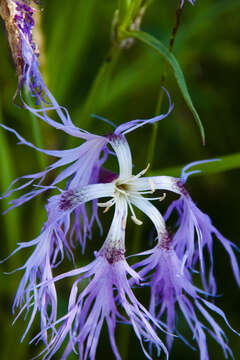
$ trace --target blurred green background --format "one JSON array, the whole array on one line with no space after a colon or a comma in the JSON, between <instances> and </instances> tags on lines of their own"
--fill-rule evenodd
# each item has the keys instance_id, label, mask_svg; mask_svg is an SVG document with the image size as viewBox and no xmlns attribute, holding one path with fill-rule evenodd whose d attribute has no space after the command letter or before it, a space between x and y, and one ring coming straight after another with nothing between
<instances>
[{"instance_id":1,"label":"blurred green background","mask_svg":"<svg viewBox=\"0 0 240 360\"><path fill-rule=\"evenodd\" d=\"M86 129L101 134L112 131L110 127L101 121L91 118L89 114L94 113L105 117L117 124L133 119L153 117L156 108L164 62L153 50L138 42L128 49L122 50L115 62L110 62L107 57L111 43L111 26L114 13L117 7L117 0L106 0L100 4L98 0L82 1L70 0L66 1L46 0L42 4L42 38L40 62L45 81L60 104L67 107L75 124ZM169 91L175 106L170 116L159 124L155 158L150 170L159 170L186 164L192 161L238 153L240 128L239 115L240 45L240 0L197 0L194 7L187 3L184 9L174 48L174 52L184 72L191 96L204 125L206 133L206 147L202 146L199 131L185 103L170 69L165 85ZM228 172L192 177L188 183L188 189L201 209L209 214L217 228L227 237L239 245L239 213L240 195L239 190L240 168ZM17 86L17 80L2 21L0 31L0 121L20 132L28 140L34 141L36 129L39 125L44 146L53 149L66 148L72 141L65 135L37 121L33 121L27 112L13 105L12 99ZM0 275L1 359L27 360L40 352L41 346L28 345L28 341L38 332L38 321L22 344L20 340L27 323L21 317L12 328L11 306L22 272L17 272L11 275ZM1 258L6 257L16 246L17 242L30 240L37 236L45 219L44 206L47 194L1 217ZM1 173L0 192L4 191L15 177L35 172L53 160L41 156L29 148L16 145L16 137L0 130L0 165ZM228 258L221 246L215 245L215 274L217 279L219 296L214 302L224 310L232 326L240 332L240 312L239 308L240 292L234 280ZM155 0L147 10L140 28L160 39L167 47L175 19L177 1ZM136 172L146 167L148 148L152 132L152 126L147 126L129 135L128 139L132 150ZM122 359L144 359L141 349L132 332L120 324L117 334ZM137 231L129 221L126 241L128 255L135 251L141 251L151 246L149 238L152 228L151 224L140 215L145 224L137 249L134 240ZM186 358L190 360L199 359L199 354L186 347L180 340L175 340L170 359L176 360ZM96 226L93 238L88 245L86 255L83 261L79 248L78 265L93 259L93 250L98 249L103 241ZM21 252L1 265L2 274L21 266L29 254ZM105 328L98 349L97 357L113 358ZM96 75L104 60L108 69L90 103L89 96ZM229 344L236 358L240 360L240 342L238 337L229 331L219 319L229 338ZM222 360L224 356L218 345L208 338L210 359ZM59 284L59 300L62 308L66 308L68 292L65 285ZM106 233L112 212L107 216L101 216ZM72 265L67 260L56 272L71 269ZM7 199L0 203L1 211L7 209ZM147 307L147 294L141 296ZM185 330L180 318L180 329ZM168 106L164 102L163 111ZM70 359L78 359L75 354ZM69 279L69 290L72 283Z\"/></svg>"}]
</instances>

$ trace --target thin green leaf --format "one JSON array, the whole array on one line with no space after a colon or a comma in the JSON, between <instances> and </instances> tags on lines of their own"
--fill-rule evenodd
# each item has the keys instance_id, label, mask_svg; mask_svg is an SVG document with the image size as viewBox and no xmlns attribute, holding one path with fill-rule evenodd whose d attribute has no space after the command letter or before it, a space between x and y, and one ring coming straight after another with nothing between
<instances>
[{"instance_id":1,"label":"thin green leaf","mask_svg":"<svg viewBox=\"0 0 240 360\"><path fill-rule=\"evenodd\" d=\"M222 157L219 160L221 161L216 161L197 165L192 167L191 170L200 170L200 172L193 175L203 175L216 173L220 173L225 171L232 170L240 168L240 153L236 153L236 154L227 155ZM180 176L182 169L184 165L180 166L151 171L150 174L152 176L162 175L175 176Z\"/></svg>"},{"instance_id":2,"label":"thin green leaf","mask_svg":"<svg viewBox=\"0 0 240 360\"><path fill-rule=\"evenodd\" d=\"M91 117L90 119L90 114L95 111L96 107L97 109L98 104L102 99L103 98L99 97L100 90L109 79L110 73L111 75L112 70L117 62L122 50L119 48L113 47L110 51L108 56L111 60L110 62L105 59L104 60L102 64L97 73L84 105L81 110L80 117L85 123L88 118L88 126L90 125Z\"/></svg>"},{"instance_id":3,"label":"thin green leaf","mask_svg":"<svg viewBox=\"0 0 240 360\"><path fill-rule=\"evenodd\" d=\"M129 5L129 0L118 0L118 4L119 18L119 23L121 24L123 20L124 19L128 9Z\"/></svg>"},{"instance_id":4,"label":"thin green leaf","mask_svg":"<svg viewBox=\"0 0 240 360\"><path fill-rule=\"evenodd\" d=\"M6 132L1 127L0 132L0 149L1 147L0 156L0 164L1 180L1 184L0 193L6 191L11 182L14 178L12 161L9 146L6 137ZM8 240L8 250L11 251L13 250L19 237L19 219L17 211L14 210L3 216L3 221L5 227L6 237ZM6 210L8 206L8 202L12 199L11 195L9 198L2 200L2 205L4 210ZM3 123L1 109L0 110L0 122Z\"/></svg>"},{"instance_id":5,"label":"thin green leaf","mask_svg":"<svg viewBox=\"0 0 240 360\"><path fill-rule=\"evenodd\" d=\"M39 121L36 116L29 112L29 115L31 119L32 123L32 128L34 140L37 147L42 148L43 148L43 144L41 132L40 130ZM43 153L37 152L37 156L39 164L39 165L41 168L42 169L46 168L47 164L45 155ZM30 106L34 107L33 101L31 96L28 90L25 87L25 94L27 101Z\"/></svg>"},{"instance_id":6,"label":"thin green leaf","mask_svg":"<svg viewBox=\"0 0 240 360\"><path fill-rule=\"evenodd\" d=\"M48 72L50 76L51 87L57 99L61 102L63 97L67 94L71 86L71 84L79 70L78 70L81 66L81 62L85 59L84 55L90 43L89 39L91 38L92 34L90 30L93 22L92 17L95 6L95 0L77 2L73 0L61 3L61 11L64 15L64 19L60 16L56 17L56 21L52 31L51 39L48 52ZM63 53L64 48L64 56L58 56ZM65 30L69 28L69 32Z\"/></svg>"},{"instance_id":7,"label":"thin green leaf","mask_svg":"<svg viewBox=\"0 0 240 360\"><path fill-rule=\"evenodd\" d=\"M184 75L179 64L173 54L157 39L151 35L142 31L133 31L129 32L124 32L124 36L133 37L137 39L146 44L158 52L166 61L170 65L174 72L175 77L185 100L197 123L199 127L202 139L203 144L205 144L205 137L204 128L199 116L192 102L185 80Z\"/></svg>"}]
</instances>

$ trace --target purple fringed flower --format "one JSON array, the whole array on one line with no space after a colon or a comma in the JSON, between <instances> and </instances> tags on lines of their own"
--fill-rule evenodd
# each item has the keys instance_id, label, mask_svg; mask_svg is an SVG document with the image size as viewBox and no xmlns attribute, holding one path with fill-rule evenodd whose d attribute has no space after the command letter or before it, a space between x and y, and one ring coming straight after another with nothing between
<instances>
[{"instance_id":1,"label":"purple fringed flower","mask_svg":"<svg viewBox=\"0 0 240 360\"><path fill-rule=\"evenodd\" d=\"M167 352L162 343L157 336L153 327L159 327L159 323L154 320L154 316L167 312L167 324L170 331L175 329L175 304L183 311L187 322L200 348L201 360L208 360L205 330L203 323L197 319L196 310L203 315L211 328L207 330L222 347L225 354L232 354L225 340L223 332L210 314L208 308L219 315L227 322L225 316L221 310L201 297L201 290L192 285L190 273L191 268L187 263L189 253L188 246L192 249L194 237L189 241L185 240L184 250L181 254L177 247L179 242L174 237L171 247L166 232L165 221L158 210L152 205L151 201L164 199L167 194L155 197L151 196L157 190L168 190L180 195L179 201L183 200L194 206L184 186L187 176L186 170L189 166L184 168L181 179L167 176L151 177L142 177L149 167L135 175L132 174L132 159L130 150L124 134L153 120L145 121L138 120L122 125L111 135L100 137L84 133L86 141L82 146L87 145L89 141L102 141L102 146L106 147L106 154L110 151L107 146L111 145L119 163L119 173L118 177L99 167L98 178L95 183L81 185L76 168L71 172L72 177L65 190L50 198L48 206L48 219L45 225L44 231L58 227L65 230L69 228L71 214L87 202L96 201L98 206L105 208L104 212L108 211L111 206L115 205L115 215L107 239L93 262L85 267L58 276L53 279L41 278L38 282L34 281L31 286L40 292L53 282L69 276L82 275L74 284L70 297L68 313L58 320L53 321L47 318L39 336L44 340L47 333L51 332L51 337L44 354L44 359L49 359L57 352L68 334L69 340L62 359L66 359L71 351L77 347L81 358L94 358L103 321L107 321L111 345L116 358L121 359L115 343L114 332L116 320L126 321L132 324L135 332L142 345L142 339L146 340ZM133 206L137 207L151 219L157 232L158 240L158 246L152 251L143 253L150 256L135 266L141 268L139 274L144 277L155 270L150 281L152 294L151 307L152 315L136 300L131 289L131 284L139 279L135 272L127 264L124 257L125 246L124 241L127 212L129 207L131 214L131 218L137 225L141 225L142 221L136 217ZM205 245L211 249L207 235L203 233L206 238L200 237L198 241L199 245L196 253L195 244L192 259L193 264L201 257L200 253ZM196 228L197 236L199 224L195 218L195 213L185 209L184 216L180 217L180 222L184 220L186 216L190 219ZM49 188L56 186L57 181L64 180L74 163L48 187ZM60 128L72 133L75 131L82 134L80 129L69 126L58 124ZM90 280L89 284L78 294L78 284L85 278ZM118 302L125 313L124 319L117 309ZM21 142L33 147L32 143L28 143L15 133ZM68 164L69 156L63 162L59 161L59 165ZM158 299L162 299L162 308L157 312L156 307L161 305ZM89 159L92 159L92 147L88 149ZM97 183L102 177L106 178L106 182ZM168 335L168 345L171 346L171 335ZM99 198L109 198L104 202L99 202ZM228 242L223 241L229 253ZM61 244L65 244L65 232ZM66 151L74 154L76 149ZM232 259L236 260L235 255L231 253ZM237 275L239 269L234 266ZM186 227L185 236L189 235ZM145 355L150 358L144 348ZM37 310L42 311L40 305Z\"/></svg>"},{"instance_id":2,"label":"purple fringed flower","mask_svg":"<svg viewBox=\"0 0 240 360\"><path fill-rule=\"evenodd\" d=\"M8 37L14 61L16 65L19 81L18 92L23 84L28 88L32 95L38 98L42 97L43 88L45 88L39 69L37 45L33 40L32 33L34 22L33 16L34 12L33 8L32 8L24 2L11 0L3 0L1 4L1 14L5 22L8 34Z\"/></svg>"},{"instance_id":3,"label":"purple fringed flower","mask_svg":"<svg viewBox=\"0 0 240 360\"><path fill-rule=\"evenodd\" d=\"M38 311L40 312L41 324L41 328L44 329L50 324L56 321L57 309L57 296L55 286L52 281L52 270L60 264L64 257L64 252L73 259L73 254L66 240L66 235L68 232L70 224L69 213L64 213L63 217L55 207L54 196L47 206L48 217L48 221L44 226L40 235L35 239L29 242L18 243L18 247L10 256L20 250L35 246L33 253L28 259L25 264L16 270L24 270L25 272L20 282L13 304L13 313L18 308L21 308L16 320L23 311L29 312L32 306L31 316L26 330L22 339L25 337ZM47 342L47 332L43 332L42 340ZM37 289L38 283L44 284Z\"/></svg>"},{"instance_id":4,"label":"purple fringed flower","mask_svg":"<svg viewBox=\"0 0 240 360\"><path fill-rule=\"evenodd\" d=\"M211 315L209 309L214 315L218 315L223 319L230 329L236 333L229 324L224 313L215 305L203 298L204 292L192 284L191 274L179 258L171 246L171 241L167 233L156 247L140 255L148 256L133 267L140 268L138 274L142 277L146 277L147 284L150 286L151 292L150 311L154 317L161 319L165 314L168 331L174 332L177 327L176 320L176 307L181 311L193 335L193 338L197 343L200 353L200 360L209 360L206 338L206 333L209 333L222 348L226 360L229 354L233 359L233 354L227 343L226 335ZM167 338L168 348L170 349L172 344L173 338L172 334L167 334ZM205 319L203 323L198 319L197 312ZM184 337L178 335L185 341ZM148 274L152 274L150 278Z\"/></svg>"},{"instance_id":5,"label":"purple fringed flower","mask_svg":"<svg viewBox=\"0 0 240 360\"><path fill-rule=\"evenodd\" d=\"M78 137L82 137L87 140L78 147L67 150L46 150L40 149L24 139L14 130L2 125L6 129L14 133L20 141L20 143L31 147L48 155L60 158L56 162L47 167L44 171L30 175L23 176L13 181L3 197L7 197L12 193L32 185L36 186L33 190L10 202L11 206L7 211L28 201L34 197L49 189L56 187L60 182L68 180L66 186L66 190L71 191L81 187L85 185L98 182L99 172L108 155L108 151L106 147L108 141L106 138L82 132L77 127L74 134ZM84 252L86 239L91 237L91 228L96 219L100 227L97 212L97 205L95 200L92 204L92 213L89 219L88 215L84 204L75 209L75 219L71 231L70 243L72 244L75 238L81 245ZM50 184L42 186L44 179L49 172L63 166L67 166ZM13 185L21 180L27 181L13 189Z\"/></svg>"},{"instance_id":6,"label":"purple fringed flower","mask_svg":"<svg viewBox=\"0 0 240 360\"><path fill-rule=\"evenodd\" d=\"M25 104L25 107L35 115L57 129L62 131L68 135L85 140L83 144L75 148L67 150L44 150L38 148L26 140L14 130L4 125L0 124L3 128L15 134L19 142L45 154L59 158L59 160L49 166L44 170L38 173L23 176L13 181L7 191L2 198L7 197L14 192L25 188L31 185L36 185L35 189L10 202L11 206L7 211L22 204L45 191L55 187L61 182L68 179L65 190L74 191L86 185L97 183L100 181L108 182L116 177L116 175L108 174L101 169L108 156L109 152L107 145L110 141L108 136L100 136L89 133L75 126L72 122L66 109L57 106L43 107L40 109L34 109ZM70 236L70 243L73 244L74 238L81 244L83 251L85 247L86 239L91 237L91 229L94 222L96 220L101 230L97 212L97 201L93 199L92 206L92 216L88 218L87 212L84 204L80 204L79 207L74 209L75 217ZM114 133L116 137L134 130L143 125L161 120L168 116L173 107L168 93L169 99L169 108L167 113L145 120L134 120L119 126ZM51 171L57 169L62 166L68 166L48 185L42 186L45 177ZM57 111L61 122L58 122L50 118L47 114L48 110L53 110ZM24 180L26 182L13 189L13 185L20 180Z\"/></svg>"},{"instance_id":7,"label":"purple fringed flower","mask_svg":"<svg viewBox=\"0 0 240 360\"><path fill-rule=\"evenodd\" d=\"M32 8L30 6L23 3L19 1L14 1L8 0L12 3L17 5L15 9L16 13L14 17L15 24L16 24L18 28L24 36L27 41L30 45L33 51L37 50L36 49L36 45L33 41L32 36L32 32L34 24L34 21L33 16L34 12Z\"/></svg>"},{"instance_id":8,"label":"purple fringed flower","mask_svg":"<svg viewBox=\"0 0 240 360\"><path fill-rule=\"evenodd\" d=\"M36 100L37 105L49 104L56 109L59 114L62 113L61 107L57 103L55 99L44 83L42 76L39 70L39 60L38 62L39 53L35 42L32 35L34 24L33 14L36 10L29 6L28 1L2 0L0 4L0 13L5 23L8 35L9 43L19 79L18 88L14 98L15 99L23 86L25 86L30 93Z\"/></svg>"},{"instance_id":9,"label":"purple fringed flower","mask_svg":"<svg viewBox=\"0 0 240 360\"><path fill-rule=\"evenodd\" d=\"M62 191L60 195L53 196L49 202L53 211L49 214L46 227L52 227L55 221L59 224L61 220L68 216L77 208L86 202L110 196L110 200L103 203L98 202L98 206L105 208L105 212L113 205L115 205L115 215L108 236L95 261L86 267L58 276L55 280L61 279L67 276L84 274L83 278L89 278L94 277L85 290L76 298L77 281L73 289L74 297L70 296L69 313L61 319L50 325L49 330L60 322L62 323L56 336L52 338L46 350L45 358L49 359L58 350L67 334L70 333L70 342L65 351L66 357L72 350L73 345L77 345L82 358L86 358L90 353L90 359L94 358L99 335L92 339L93 333L100 334L102 323L105 317L108 323L111 342L115 356L119 359L119 355L117 352L113 332L115 325L116 319L122 319L118 312L114 312L116 299L121 304L141 343L143 338L166 350L150 325L149 320L157 327L159 326L148 312L134 297L127 279L127 273L137 280L137 276L127 264L124 257L124 239L128 206L132 214L131 218L138 225L143 224L136 216L132 205L136 206L146 214L155 224L159 237L166 232L164 221L158 211L142 194L152 193L152 187L150 191L144 191L153 185L150 178L140 178L146 170L142 171L136 175L132 175L132 161L130 149L124 135L114 134L107 137L109 143L112 147L118 159L120 172L119 177L113 177L112 181L104 183L86 185L80 188ZM173 182L171 178L167 179L163 176L162 183L167 189L171 189ZM106 294L102 304L101 300L102 294ZM49 329L42 329L40 336ZM93 310L86 316L90 306ZM112 289L116 288L116 296ZM99 265L102 270L99 274ZM145 350L146 357L150 358ZM36 286L42 287L44 283ZM157 198L149 198L154 201ZM134 122L134 126L139 124ZM78 312L81 307L81 313Z\"/></svg>"},{"instance_id":10,"label":"purple fringed flower","mask_svg":"<svg viewBox=\"0 0 240 360\"><path fill-rule=\"evenodd\" d=\"M19 91L23 85L30 91L31 96L36 98L36 103L37 105L46 103L50 103L60 114L62 112L61 108L51 93L48 89L44 82L41 74L39 70L39 60L38 62L39 53L37 49L37 44L33 40L32 33L34 25L34 21L33 17L34 11L30 6L18 1L6 0L12 4L16 3L14 21L16 26L18 30L18 35L17 33L19 43L18 50L18 62L20 65L18 68L19 81L18 90L15 96L16 97Z\"/></svg>"},{"instance_id":11,"label":"purple fringed flower","mask_svg":"<svg viewBox=\"0 0 240 360\"><path fill-rule=\"evenodd\" d=\"M188 165L183 169L181 178L177 183L178 189L180 190L181 194L180 198L172 203L169 207L165 215L165 219L167 220L175 209L177 211L179 218L177 223L178 228L173 238L173 245L179 258L186 262L186 266L193 269L199 260L202 280L204 289L214 295L216 294L216 284L213 272L213 245L214 237L218 239L227 252L230 258L232 267L237 282L240 287L240 272L236 257L232 248L237 248L236 245L224 237L214 226L209 216L201 211L192 200L184 185L189 175L199 171L197 170L186 173L187 168L200 163L203 161L199 161ZM204 255L204 249L207 248L210 261L210 267L208 276L206 275Z\"/></svg>"},{"instance_id":12,"label":"purple fringed flower","mask_svg":"<svg viewBox=\"0 0 240 360\"><path fill-rule=\"evenodd\" d=\"M73 211L86 201L90 201L97 196L89 191L87 195L80 192L67 190L60 195L56 195L51 197L46 208L48 217L40 235L35 239L29 242L19 243L17 248L10 256L22 249L35 246L35 249L24 265L16 270L26 270L20 282L13 304L13 313L19 306L20 310L19 316L24 310L28 313L31 307L33 307L29 323L23 337L24 338L30 327L38 311L40 312L41 322L41 328L45 330L48 325L56 322L57 300L55 287L52 281L52 270L58 266L62 261L64 257L64 251L74 261L74 257L66 237L70 228L70 216ZM98 195L101 198L101 184L96 184ZM42 334L42 339L46 342L48 332L44 330ZM113 195L113 189L110 185L108 192L109 196ZM106 189L104 186L104 196L106 196Z\"/></svg>"},{"instance_id":13,"label":"purple fringed flower","mask_svg":"<svg viewBox=\"0 0 240 360\"><path fill-rule=\"evenodd\" d=\"M105 319L107 324L111 346L116 359L121 360L115 340L115 329L117 321L125 322L132 325L136 335L147 358L151 360L151 357L144 348L143 341L147 341L155 345L159 354L161 348L167 354L167 350L162 342L158 337L152 325L157 328L161 329L159 325L152 316L141 304L135 297L131 289L129 282L128 277L134 278L137 283L139 281L139 277L135 271L130 268L126 261L124 256L125 250L125 231L127 215L127 205L124 199L119 199L116 205L113 221L106 239L101 249L96 255L96 259L87 266L69 272L58 276L53 280L57 281L70 276L81 276L73 285L69 299L68 313L51 325L49 328L55 327L58 323L60 326L42 354L45 353L42 359L50 359L58 350L67 336L69 336L68 342L64 353L61 359L67 359L68 355L73 351L78 352L80 359L89 359L94 360L102 327ZM88 285L82 290L78 290L79 284L82 288L82 279L89 279ZM42 333L49 329L44 329L38 336L42 337ZM118 308L122 309L121 314Z\"/></svg>"},{"instance_id":14,"label":"purple fringed flower","mask_svg":"<svg viewBox=\"0 0 240 360\"><path fill-rule=\"evenodd\" d=\"M99 136L85 132L73 125L66 110L60 124L47 116L47 109L36 110L32 109L38 116L56 128L61 130L68 134L86 140L83 144L74 149L59 151L39 149L23 138L14 130L2 125L8 131L13 132L20 141L20 144L24 144L44 153L59 158L59 159L42 172L21 177L27 181L14 189L12 187L18 179L13 182L4 197L9 196L12 192L23 189L37 181L37 188L23 195L19 199L12 201L12 208L20 205L46 190L54 188L59 190L60 194L51 197L46 209L48 217L41 235L30 243L21 243L15 252L23 248L35 245L36 247L32 255L21 269L25 269L25 273L20 283L13 307L21 307L20 314L26 309L28 311L33 306L32 313L25 335L30 327L37 312L40 312L42 327L41 338L46 342L48 328L52 330L52 336L54 336L53 325L56 321L56 315L57 301L55 289L52 282L52 268L57 266L60 254L60 261L63 257L64 250L72 254L65 236L70 231L70 243L71 245L74 231L80 240L83 231L83 239L82 244L84 249L86 236L90 233L93 220L97 219L97 206L103 206L107 209L116 202L116 207L123 196L125 207L129 205L132 213L132 218L137 224L141 223L135 216L131 203L128 199L128 186L132 196L132 204L138 195L134 189L134 183L145 171L141 172L136 176L132 176L132 163L130 149L123 134L133 130L147 123L152 123L166 117L172 108L171 103L168 113L149 120L135 120L117 128L114 134L106 136ZM119 161L120 173L119 177L101 168L109 153L108 147L109 143L113 148ZM135 313L129 304L127 313L134 325L136 333L140 340L145 336L142 325L137 324L139 313ZM48 172L65 165L66 167L50 185L42 186L43 181ZM89 222L84 203L92 201L93 212ZM137 206L149 215L150 208L140 201ZM102 197L111 197L110 203L97 204L98 199ZM68 180L64 191L60 190L57 185L68 178ZM70 230L70 215L74 213L76 217ZM158 346L162 346L160 340L156 340L155 332L153 336ZM125 270L125 282L127 283L127 273L131 270ZM138 302L138 311L143 310ZM105 183L98 183L100 179L104 179ZM126 295L130 297L130 292L126 290ZM126 267L126 262L120 263ZM108 258L108 263L112 262ZM118 297L122 298L122 293ZM161 222L158 226L162 226Z\"/></svg>"},{"instance_id":15,"label":"purple fringed flower","mask_svg":"<svg viewBox=\"0 0 240 360\"><path fill-rule=\"evenodd\" d=\"M196 0L188 0L188 2L189 2L193 5L194 5ZM185 0L181 0L181 5L179 6L183 7L184 5Z\"/></svg>"},{"instance_id":16,"label":"purple fringed flower","mask_svg":"<svg viewBox=\"0 0 240 360\"><path fill-rule=\"evenodd\" d=\"M15 312L17 308L21 308L16 320L23 311L29 312L31 309L31 316L26 330L22 338L23 339L27 333L36 315L38 310L40 310L41 324L42 329L56 320L57 302L57 298L55 286L52 282L46 285L44 285L39 289L36 288L37 284L46 281L52 280L52 269L55 265L53 259L57 257L58 252L62 251L63 244L59 245L59 241L56 226L54 230L50 227L45 230L35 239L29 242L19 243L17 248L11 255L17 251L30 247L35 246L35 249L24 265L16 270L26 270L20 282L13 304L13 312ZM47 336L44 332L42 339L46 342Z\"/></svg>"}]
</instances>

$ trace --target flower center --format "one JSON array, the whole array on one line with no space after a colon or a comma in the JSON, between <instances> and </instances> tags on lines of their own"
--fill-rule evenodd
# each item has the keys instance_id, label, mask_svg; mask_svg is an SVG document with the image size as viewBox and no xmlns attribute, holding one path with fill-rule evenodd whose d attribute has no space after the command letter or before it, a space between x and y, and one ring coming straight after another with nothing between
<instances>
[{"instance_id":1,"label":"flower center","mask_svg":"<svg viewBox=\"0 0 240 360\"><path fill-rule=\"evenodd\" d=\"M149 168L150 164L148 166L136 175L131 175L127 178L118 178L113 181L115 187L114 192L114 197L108 201L103 203L98 203L98 207L104 207L104 213L108 211L120 198L125 200L132 214L131 218L134 223L138 225L142 225L142 221L137 218L134 211L133 207L131 203L132 198L139 198L143 195L149 194L153 194L155 191L155 187L152 179L148 178L150 185L151 190L141 191L136 191L134 188L134 182L136 182L138 178L145 174ZM148 198L148 200L159 200L161 201L165 199L166 195L164 192L162 196L155 198Z\"/></svg>"},{"instance_id":2,"label":"flower center","mask_svg":"<svg viewBox=\"0 0 240 360\"><path fill-rule=\"evenodd\" d=\"M104 213L106 213L110 208L112 206L118 201L119 201L119 198L124 198L128 205L132 214L131 218L135 224L140 225L142 225L142 221L138 220L136 216L130 200L129 197L131 190L131 186L130 181L134 180L135 176L131 176L131 177L125 180L122 180L118 178L115 182L115 186L114 197L110 200L104 203L98 203L99 208L100 207L105 207Z\"/></svg>"},{"instance_id":3,"label":"flower center","mask_svg":"<svg viewBox=\"0 0 240 360\"><path fill-rule=\"evenodd\" d=\"M125 180L121 180L117 179L115 182L115 189L114 194L116 198L122 197L127 198L129 196L130 192L130 185L129 183L130 179Z\"/></svg>"},{"instance_id":4,"label":"flower center","mask_svg":"<svg viewBox=\"0 0 240 360\"><path fill-rule=\"evenodd\" d=\"M116 185L116 190L120 192L121 193L127 193L129 190L129 184L125 183L118 183L118 181L116 181L115 187Z\"/></svg>"}]
</instances>

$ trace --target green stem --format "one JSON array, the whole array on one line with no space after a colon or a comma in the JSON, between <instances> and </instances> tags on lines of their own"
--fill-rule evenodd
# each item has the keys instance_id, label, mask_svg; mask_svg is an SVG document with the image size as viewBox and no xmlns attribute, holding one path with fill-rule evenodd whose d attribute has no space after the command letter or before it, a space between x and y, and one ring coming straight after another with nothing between
<instances>
[{"instance_id":1,"label":"green stem","mask_svg":"<svg viewBox=\"0 0 240 360\"><path fill-rule=\"evenodd\" d=\"M37 197L34 204L33 209L33 218L35 219L33 227L33 229L37 229L37 230L41 229L42 224L45 217L45 213L41 197ZM32 130L34 141L34 142L38 148L42 148L44 147L40 128L39 124L39 120L30 112L29 111L32 124ZM46 155L38 151L37 150L37 154L36 154L39 167L43 170L47 167L47 162ZM27 102L29 106L34 107L34 103L30 93L29 92L25 87L24 92Z\"/></svg>"},{"instance_id":2,"label":"green stem","mask_svg":"<svg viewBox=\"0 0 240 360\"><path fill-rule=\"evenodd\" d=\"M240 168L240 153L236 153L228 155L224 156L219 156L219 161L209 162L198 164L195 168L191 168L191 170L200 170L200 172L193 175L191 176L200 176L209 174L213 174L225 172L231 170L235 170ZM163 175L174 176L179 177L184 166L185 165L183 165L179 166L151 171L149 172L149 176L154 176Z\"/></svg>"},{"instance_id":3,"label":"green stem","mask_svg":"<svg viewBox=\"0 0 240 360\"><path fill-rule=\"evenodd\" d=\"M158 122L157 122L153 124L152 136L149 147L147 159L147 163L151 164L151 162L153 166L154 155L154 151L156 146L158 129ZM182 11L181 5L181 1L179 0L178 9L177 7L176 14L175 23L172 31L172 35L169 44L169 51L171 51L172 52L177 32L179 28L180 23L180 19ZM163 88L161 87L159 94L157 103L155 111L155 115L156 115L160 114L164 97L165 92ZM133 247L136 248L136 246L140 244L141 233L140 229L136 229L135 231L134 238L134 242ZM167 74L167 62L164 63L164 64L162 76L160 81L162 86L164 85L166 80Z\"/></svg>"},{"instance_id":4,"label":"green stem","mask_svg":"<svg viewBox=\"0 0 240 360\"><path fill-rule=\"evenodd\" d=\"M158 129L158 122L156 122L153 126L152 134L152 138L151 138L147 159L147 163L153 163L154 157L154 152L156 145ZM171 40L170 38L169 48L170 52L172 52L178 28L179 28L180 22L180 18L182 10L180 6L181 2L180 0L179 3L176 13L176 18L172 33ZM161 87L159 94L155 111L155 115L156 115L160 114L165 93L163 88ZM134 232L134 239L133 246L132 246L134 250L139 248L141 240L141 228L137 227ZM165 83L167 75L167 62L165 62L163 67L163 71L160 82L162 87Z\"/></svg>"},{"instance_id":5,"label":"green stem","mask_svg":"<svg viewBox=\"0 0 240 360\"><path fill-rule=\"evenodd\" d=\"M157 122L153 124L152 135L151 141L150 141L147 159L148 159L147 163L152 163L154 159L154 152L157 140L158 128L158 122ZM160 90L156 108L155 115L160 114L164 96L165 93L162 87ZM163 75L162 78L163 80ZM163 85L163 82L162 83Z\"/></svg>"},{"instance_id":6,"label":"green stem","mask_svg":"<svg viewBox=\"0 0 240 360\"><path fill-rule=\"evenodd\" d=\"M1 150L0 155L0 161L1 181L0 192L1 194L5 192L14 178L15 177L13 160L10 147L7 140L6 134L6 130L0 128L0 146ZM15 247L17 242L19 242L20 228L20 224L19 213L14 209L2 217L2 222L4 225L4 232L6 237L5 248L7 249L3 256L8 254L12 252ZM14 195L10 195L8 198L2 199L2 209L6 210L10 201L14 199ZM6 265L11 269L14 265L14 261L11 257ZM0 122L3 123L1 104L0 105ZM12 282L7 282L9 289L12 289Z\"/></svg>"},{"instance_id":7,"label":"green stem","mask_svg":"<svg viewBox=\"0 0 240 360\"><path fill-rule=\"evenodd\" d=\"M129 5L129 1L127 0L118 0L118 6L119 15L118 17L120 25L123 21L128 9Z\"/></svg>"},{"instance_id":8,"label":"green stem","mask_svg":"<svg viewBox=\"0 0 240 360\"><path fill-rule=\"evenodd\" d=\"M178 7L176 11L175 23L173 28L172 33L169 44L169 51L172 52L176 37L180 24L181 15L182 13L181 0L179 0ZM163 87L165 84L167 76L167 62L165 61L163 69L163 73L161 77L160 84L161 82L161 88L159 94L155 111L155 115L157 116L161 111L164 96L165 92L164 93ZM154 159L154 152L156 145L158 129L159 123L157 122L153 124L152 136L152 140L151 138L147 159L148 159L147 163L153 163Z\"/></svg>"},{"instance_id":9,"label":"green stem","mask_svg":"<svg viewBox=\"0 0 240 360\"><path fill-rule=\"evenodd\" d=\"M34 141L37 147L39 148L43 148L43 143L40 128L39 124L39 120L30 112L29 112L32 123L32 129ZM37 152L37 157L39 164L39 165L41 168L42 169L46 168L47 164L45 155L42 153L41 152ZM24 92L26 97L27 103L30 105L28 106L34 107L34 104L31 96L28 90L25 87Z\"/></svg>"},{"instance_id":10,"label":"green stem","mask_svg":"<svg viewBox=\"0 0 240 360\"><path fill-rule=\"evenodd\" d=\"M84 122L89 118L90 114L94 112L97 107L98 102L99 100L99 96L101 93L101 89L105 81L108 77L108 76L111 72L117 61L121 52L121 48L115 47L113 46L110 50L109 54L104 60L98 71L98 72L88 95L80 117L81 118L81 122Z\"/></svg>"}]
</instances>

